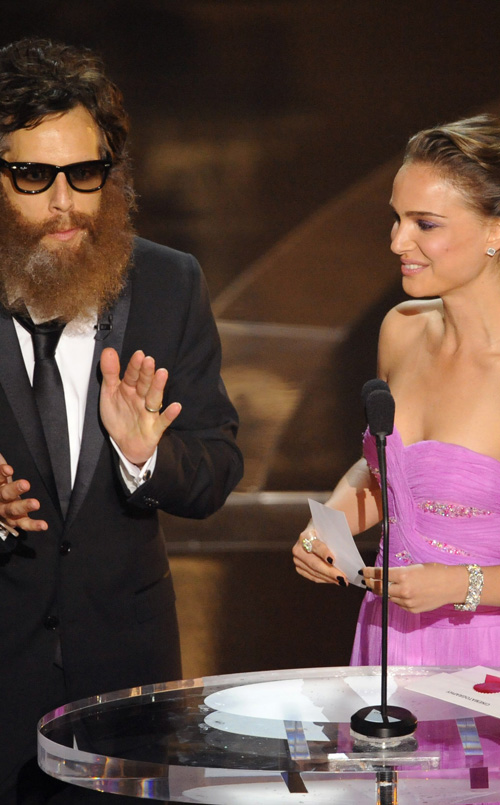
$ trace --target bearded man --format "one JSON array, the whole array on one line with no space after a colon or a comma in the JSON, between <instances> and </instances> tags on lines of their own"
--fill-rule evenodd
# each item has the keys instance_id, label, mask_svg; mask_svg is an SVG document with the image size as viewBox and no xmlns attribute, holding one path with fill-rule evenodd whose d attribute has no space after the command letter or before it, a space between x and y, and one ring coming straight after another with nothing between
<instances>
[{"instance_id":1,"label":"bearded man","mask_svg":"<svg viewBox=\"0 0 500 805\"><path fill-rule=\"evenodd\" d=\"M1 691L0 802L50 802L33 770L37 719L45 712L69 701L121 688L180 678L181 672L173 589L157 509L185 517L203 518L219 508L242 475L242 459L235 442L237 418L220 379L220 346L200 268L192 257L134 237L129 215L134 202L126 149L128 125L120 94L93 53L43 40L24 40L0 49L0 453L0 596Z\"/></svg>"}]
</instances>

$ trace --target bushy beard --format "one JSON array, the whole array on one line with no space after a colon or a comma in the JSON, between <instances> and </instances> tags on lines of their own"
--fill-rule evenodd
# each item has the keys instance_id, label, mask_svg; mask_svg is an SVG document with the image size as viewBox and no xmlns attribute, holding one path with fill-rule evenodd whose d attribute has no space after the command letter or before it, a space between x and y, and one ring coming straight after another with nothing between
<instances>
[{"instance_id":1,"label":"bushy beard","mask_svg":"<svg viewBox=\"0 0 500 805\"><path fill-rule=\"evenodd\" d=\"M108 181L101 192L101 200L98 212L93 216L76 212L70 212L41 224L31 223L11 205L0 185L0 301L9 312L21 312L27 306L37 320L59 319L63 321L84 320L103 312L116 300L124 284L131 253L134 232L130 219L130 202L121 173L117 171ZM40 241L48 233L80 227L83 235L77 247L63 245L49 249Z\"/></svg>"}]
</instances>

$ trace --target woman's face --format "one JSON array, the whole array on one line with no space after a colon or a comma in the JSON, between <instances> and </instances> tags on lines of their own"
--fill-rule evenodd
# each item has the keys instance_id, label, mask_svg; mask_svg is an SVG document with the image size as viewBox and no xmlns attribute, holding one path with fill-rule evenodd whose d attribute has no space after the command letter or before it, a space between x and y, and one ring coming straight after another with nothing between
<instances>
[{"instance_id":1,"label":"woman's face","mask_svg":"<svg viewBox=\"0 0 500 805\"><path fill-rule=\"evenodd\" d=\"M423 163L409 163L400 169L394 181L391 205L394 211L395 221L391 233L391 250L400 257L404 291L415 297L441 296L479 281L486 275L500 273L497 261L486 254L487 247L499 248L500 240L496 219L484 219L469 208L463 194L430 166Z\"/></svg>"}]
</instances>

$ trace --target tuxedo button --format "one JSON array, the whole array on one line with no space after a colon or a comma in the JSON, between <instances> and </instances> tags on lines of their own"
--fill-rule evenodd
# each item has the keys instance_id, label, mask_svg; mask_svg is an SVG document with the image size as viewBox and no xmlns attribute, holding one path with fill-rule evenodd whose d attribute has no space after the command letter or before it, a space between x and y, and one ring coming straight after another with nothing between
<instances>
[{"instance_id":1,"label":"tuxedo button","mask_svg":"<svg viewBox=\"0 0 500 805\"><path fill-rule=\"evenodd\" d=\"M144 473L143 478L143 480L146 481L150 480L151 476L151 472L152 471L148 470Z\"/></svg>"},{"instance_id":2,"label":"tuxedo button","mask_svg":"<svg viewBox=\"0 0 500 805\"><path fill-rule=\"evenodd\" d=\"M65 540L60 544L59 548L59 552L61 555L65 555L69 553L71 551L71 547L72 547L70 542L66 540Z\"/></svg>"},{"instance_id":3,"label":"tuxedo button","mask_svg":"<svg viewBox=\"0 0 500 805\"><path fill-rule=\"evenodd\" d=\"M50 630L54 630L58 627L59 623L59 619L55 616L53 615L49 615L47 616L46 616L43 622L46 629Z\"/></svg>"},{"instance_id":4,"label":"tuxedo button","mask_svg":"<svg viewBox=\"0 0 500 805\"><path fill-rule=\"evenodd\" d=\"M145 497L143 500L145 505L148 507L153 508L159 506L159 502L157 499L150 497Z\"/></svg>"}]
</instances>

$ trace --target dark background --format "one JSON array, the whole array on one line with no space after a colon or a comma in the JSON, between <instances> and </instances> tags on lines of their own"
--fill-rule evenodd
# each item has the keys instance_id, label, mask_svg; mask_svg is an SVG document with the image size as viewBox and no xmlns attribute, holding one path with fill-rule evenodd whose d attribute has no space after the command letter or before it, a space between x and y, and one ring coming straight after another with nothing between
<instances>
[{"instance_id":1,"label":"dark background","mask_svg":"<svg viewBox=\"0 0 500 805\"><path fill-rule=\"evenodd\" d=\"M136 181L142 202L137 224L142 235L195 253L203 263L213 295L320 205L402 149L408 135L418 128L474 111L499 96L500 4L494 0L415 0L176 0L23 0L2 0L1 42L7 42L25 35L39 35L93 48L102 54L111 75L123 90L132 121L132 149L136 164Z\"/></svg>"},{"instance_id":2,"label":"dark background","mask_svg":"<svg viewBox=\"0 0 500 805\"><path fill-rule=\"evenodd\" d=\"M132 122L131 146L140 206L136 225L141 235L196 254L205 269L226 354L223 375L241 413L241 443L248 463L245 478L224 511L202 524L167 520L177 587L187 675L280 667L347 663L359 595L307 583L294 574L288 551L307 519L307 491L320 499L359 452L362 415L358 389L375 371L376 335L383 313L401 297L397 267L388 250L390 183L407 138L419 128L496 107L500 93L500 3L496 0L247 0L47 0L40 2L1 0L0 44L31 34L97 49L123 92ZM373 558L374 536L361 543L368 561Z\"/></svg>"}]
</instances>

